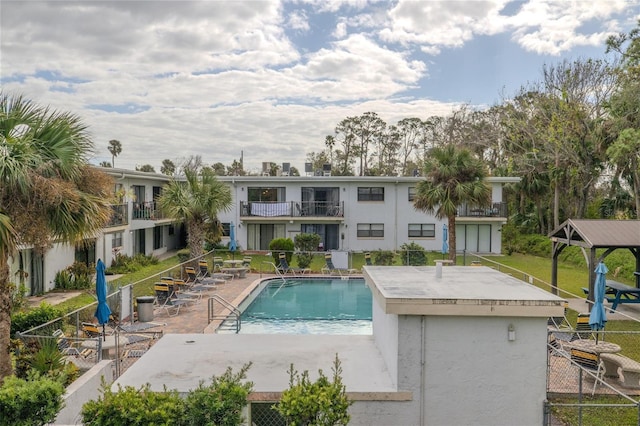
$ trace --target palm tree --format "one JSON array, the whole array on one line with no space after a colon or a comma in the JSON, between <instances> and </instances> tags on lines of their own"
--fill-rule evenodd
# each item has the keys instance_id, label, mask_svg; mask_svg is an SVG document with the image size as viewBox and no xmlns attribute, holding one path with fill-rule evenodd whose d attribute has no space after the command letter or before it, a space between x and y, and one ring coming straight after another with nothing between
<instances>
[{"instance_id":1,"label":"palm tree","mask_svg":"<svg viewBox=\"0 0 640 426\"><path fill-rule=\"evenodd\" d=\"M221 234L217 218L218 211L229 211L232 205L232 198L230 188L225 184L219 181L213 171L209 168L203 168L200 177L194 168L185 167L185 182L174 178L165 186L158 202L164 213L170 217L184 222L187 229L187 243L192 257L199 257L203 252L203 245L208 236L217 237Z\"/></svg>"},{"instance_id":2,"label":"palm tree","mask_svg":"<svg viewBox=\"0 0 640 426\"><path fill-rule=\"evenodd\" d=\"M109 151L112 155L112 166L115 167L115 157L117 157L122 151L122 147L120 141L114 139L109 141L109 145L108 149Z\"/></svg>"},{"instance_id":3,"label":"palm tree","mask_svg":"<svg viewBox=\"0 0 640 426\"><path fill-rule=\"evenodd\" d=\"M12 304L10 278L9 257L14 256L17 245L32 246L36 253L43 255L54 241L76 243L93 234L108 222L112 211L108 203L113 182L111 178L88 164L87 160L92 153L93 145L83 124L78 117L39 106L21 97L0 93L0 382L12 372L9 346Z\"/></svg>"},{"instance_id":4,"label":"palm tree","mask_svg":"<svg viewBox=\"0 0 640 426\"><path fill-rule=\"evenodd\" d=\"M461 205L485 207L491 204L491 188L483 181L487 174L485 164L465 148L459 148L451 144L443 147L436 147L431 150L424 164L424 175L426 179L418 183L414 203L415 208L431 214L435 213L438 219L448 218L449 242L449 259L456 263L456 234L455 230L457 209Z\"/></svg>"}]
</instances>

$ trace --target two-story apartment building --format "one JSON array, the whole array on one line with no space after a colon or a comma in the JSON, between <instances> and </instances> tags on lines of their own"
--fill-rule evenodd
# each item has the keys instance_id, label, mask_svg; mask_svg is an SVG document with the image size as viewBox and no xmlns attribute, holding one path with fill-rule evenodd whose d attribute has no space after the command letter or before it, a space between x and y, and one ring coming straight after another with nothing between
<instances>
[{"instance_id":1,"label":"two-story apartment building","mask_svg":"<svg viewBox=\"0 0 640 426\"><path fill-rule=\"evenodd\" d=\"M237 245L242 250L268 250L271 239L283 237L294 238L297 233L318 233L321 237L321 249L352 251L395 250L405 243L415 242L427 250L438 251L442 246L444 220L414 209L412 200L420 177L289 176L223 176L218 179L230 185L233 201L230 211L220 213L219 218L225 230L224 242L228 242L230 230L233 225ZM118 253L133 255L138 253L158 255L182 246L186 237L182 225L164 217L155 202L163 187L171 178L165 175L110 168L104 168L114 179L115 204L112 222L82 248L66 244L56 244L43 256L38 256L29 247L23 247L12 262L12 273L22 270L28 273L25 282L31 295L54 288L55 274L77 260L93 263L100 257L108 267ZM492 202L490 206L460 206L457 219L457 251L501 253L500 231L507 218L506 206L502 198L502 188L505 183L518 182L517 178L491 177L486 180L492 186Z\"/></svg>"},{"instance_id":2,"label":"two-story apartment building","mask_svg":"<svg viewBox=\"0 0 640 426\"><path fill-rule=\"evenodd\" d=\"M413 207L416 185L423 178L415 177L292 176L269 177L261 176L220 177L220 179L230 184L234 200L232 211L221 213L219 218L228 228L233 221L238 247L249 250L268 250L269 242L274 238L289 237L293 239L297 233L316 233L321 236L322 248L329 250L362 251L379 250L394 250L406 243L414 242L429 250L439 250L442 246L442 230L446 220L440 220ZM500 231L507 218L506 206L502 198L502 188L505 183L518 182L517 178L491 177L486 180L492 186L492 202L490 206L460 206L457 219L457 249L485 253L501 253Z\"/></svg>"}]
</instances>

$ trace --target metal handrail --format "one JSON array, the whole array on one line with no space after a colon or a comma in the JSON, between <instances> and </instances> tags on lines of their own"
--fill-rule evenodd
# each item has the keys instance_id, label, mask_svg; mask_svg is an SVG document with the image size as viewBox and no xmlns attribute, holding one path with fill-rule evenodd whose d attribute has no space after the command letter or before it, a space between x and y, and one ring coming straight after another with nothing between
<instances>
[{"instance_id":1,"label":"metal handrail","mask_svg":"<svg viewBox=\"0 0 640 426\"><path fill-rule=\"evenodd\" d=\"M215 294L208 298L208 324L215 320L220 320L223 322L227 320L231 317L235 319L235 330L236 334L240 332L241 326L241 313L239 309L231 303L222 297ZM217 302L230 311L228 315L216 316L214 312L214 302Z\"/></svg>"}]
</instances>

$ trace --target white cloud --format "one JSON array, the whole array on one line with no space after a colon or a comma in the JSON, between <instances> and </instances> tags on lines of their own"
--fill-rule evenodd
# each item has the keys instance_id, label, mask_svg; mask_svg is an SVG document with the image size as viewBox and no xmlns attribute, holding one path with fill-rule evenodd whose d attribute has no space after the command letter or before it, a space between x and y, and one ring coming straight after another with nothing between
<instances>
[{"instance_id":1,"label":"white cloud","mask_svg":"<svg viewBox=\"0 0 640 426\"><path fill-rule=\"evenodd\" d=\"M127 167L148 163L159 169L162 159L176 160L200 154L207 163L229 163L243 152L248 168L258 168L262 161L290 162L301 169L307 152L324 150L324 139L341 119L373 110L391 125L404 117L446 115L455 104L429 98L421 86L428 81L427 63L446 70L434 55L450 48L463 49L474 37L507 34L525 51L559 54L580 46L598 45L609 32L633 25L634 14L625 9L637 2L614 0L603 2L524 2L509 17L502 14L506 1L438 1L294 0L283 3L274 1L147 1L93 2L31 1L3 1L0 19L1 76L3 90L17 92L59 110L72 112L86 120L98 149L96 161L112 161L106 145L110 139L120 139L124 148L115 165ZM100 111L95 105L131 106L121 113Z\"/></svg>"}]
</instances>

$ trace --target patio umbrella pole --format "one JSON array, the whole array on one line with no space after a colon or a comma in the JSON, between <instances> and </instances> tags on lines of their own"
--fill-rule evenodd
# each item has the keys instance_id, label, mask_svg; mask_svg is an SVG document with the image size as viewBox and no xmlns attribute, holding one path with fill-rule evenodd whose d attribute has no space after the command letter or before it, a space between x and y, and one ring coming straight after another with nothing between
<instances>
[{"instance_id":1,"label":"patio umbrella pole","mask_svg":"<svg viewBox=\"0 0 640 426\"><path fill-rule=\"evenodd\" d=\"M589 324L592 330L595 331L595 338L596 344L598 344L599 338L599 332L604 329L605 324L607 320L606 317L606 312L603 303L605 295L606 279L606 274L609 270L603 262L599 262L594 272L596 273L596 279L594 285L594 303L591 309L589 320Z\"/></svg>"}]
</instances>

